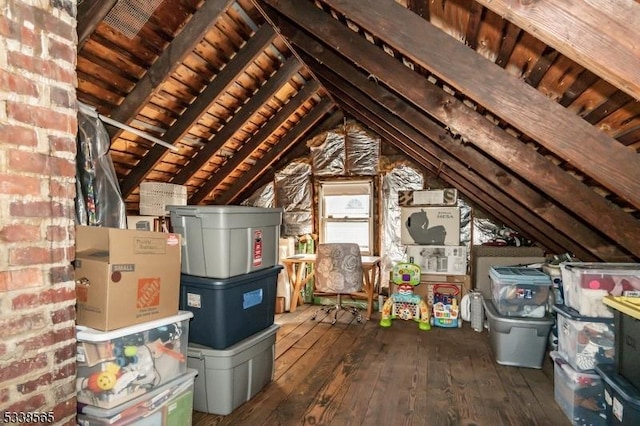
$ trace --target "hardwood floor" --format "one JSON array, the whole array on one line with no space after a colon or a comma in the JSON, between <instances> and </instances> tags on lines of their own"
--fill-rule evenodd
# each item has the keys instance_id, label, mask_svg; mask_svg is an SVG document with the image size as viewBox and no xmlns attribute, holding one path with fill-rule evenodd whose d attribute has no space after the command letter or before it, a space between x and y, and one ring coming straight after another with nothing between
<instances>
[{"instance_id":1,"label":"hardwood floor","mask_svg":"<svg viewBox=\"0 0 640 426\"><path fill-rule=\"evenodd\" d=\"M461 329L432 328L429 332L420 331L414 321L395 320L391 328L382 328L378 326L379 314L375 312L371 321L356 322L350 313L343 313L334 326L323 314L315 321L309 319L318 307L305 304L295 312L276 315L275 322L281 325L277 335L274 380L253 398L226 417L194 411L193 426L223 425L413 425L554 425L571 425L554 401L553 366L547 356L542 370L501 366L496 363L491 350L487 332L474 332L466 322Z\"/></svg>"}]
</instances>

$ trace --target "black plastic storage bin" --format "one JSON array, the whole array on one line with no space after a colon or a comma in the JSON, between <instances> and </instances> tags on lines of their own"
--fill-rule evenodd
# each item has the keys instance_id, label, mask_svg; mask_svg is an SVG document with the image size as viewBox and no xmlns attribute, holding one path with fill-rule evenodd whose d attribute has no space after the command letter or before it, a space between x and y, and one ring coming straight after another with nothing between
<instances>
[{"instance_id":1,"label":"black plastic storage bin","mask_svg":"<svg viewBox=\"0 0 640 426\"><path fill-rule=\"evenodd\" d=\"M215 349L224 349L272 325L274 320L277 278L282 266L278 265L270 268L225 279L218 279L181 274L180 293L180 309L193 312L193 318L190 325L189 341Z\"/></svg>"},{"instance_id":2,"label":"black plastic storage bin","mask_svg":"<svg viewBox=\"0 0 640 426\"><path fill-rule=\"evenodd\" d=\"M603 379L605 386L605 400L608 425L614 425L635 426L640 425L640 391L632 385L623 377L616 373L616 367L611 364L598 364L595 368L597 372Z\"/></svg>"},{"instance_id":3,"label":"black plastic storage bin","mask_svg":"<svg viewBox=\"0 0 640 426\"><path fill-rule=\"evenodd\" d=\"M616 332L616 336L615 363L617 367L617 373L622 376L632 384L635 388L640 389L640 320L616 309L612 309L614 316L614 324Z\"/></svg>"}]
</instances>

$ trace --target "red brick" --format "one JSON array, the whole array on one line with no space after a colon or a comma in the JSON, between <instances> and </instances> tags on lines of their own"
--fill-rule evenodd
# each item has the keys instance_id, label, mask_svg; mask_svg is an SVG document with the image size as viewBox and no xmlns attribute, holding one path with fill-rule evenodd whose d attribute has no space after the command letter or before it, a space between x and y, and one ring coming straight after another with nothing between
<instances>
[{"instance_id":1,"label":"red brick","mask_svg":"<svg viewBox=\"0 0 640 426\"><path fill-rule=\"evenodd\" d=\"M39 298L37 294L33 293L24 293L26 294L21 294L17 296L12 299L12 306L13 310L17 310L35 307L35 306L39 305Z\"/></svg>"},{"instance_id":2,"label":"red brick","mask_svg":"<svg viewBox=\"0 0 640 426\"><path fill-rule=\"evenodd\" d=\"M7 90L18 94L36 98L39 96L38 87L34 81L22 76L16 75L0 69L0 86Z\"/></svg>"},{"instance_id":3,"label":"red brick","mask_svg":"<svg viewBox=\"0 0 640 426\"><path fill-rule=\"evenodd\" d=\"M27 269L22 269L10 271L4 271L0 272L0 292L36 287L44 285L44 278L42 268L25 268Z\"/></svg>"},{"instance_id":4,"label":"red brick","mask_svg":"<svg viewBox=\"0 0 640 426\"><path fill-rule=\"evenodd\" d=\"M74 416L74 418L67 423L61 426L76 426L75 417L77 406L77 402L75 396L66 401L61 403L54 407L53 411L55 420L60 421L65 418L70 416ZM74 389L72 392L68 392L65 396L76 394Z\"/></svg>"},{"instance_id":5,"label":"red brick","mask_svg":"<svg viewBox=\"0 0 640 426\"><path fill-rule=\"evenodd\" d=\"M76 139L73 137L65 137L50 135L48 138L49 142L49 146L57 153L63 152L67 152L75 155L77 151L76 148Z\"/></svg>"},{"instance_id":6,"label":"red brick","mask_svg":"<svg viewBox=\"0 0 640 426\"><path fill-rule=\"evenodd\" d=\"M31 152L20 150L10 150L8 157L8 163L11 170L22 172L35 173L50 176L71 177L75 176L75 161L71 159L55 157L40 153Z\"/></svg>"},{"instance_id":7,"label":"red brick","mask_svg":"<svg viewBox=\"0 0 640 426\"><path fill-rule=\"evenodd\" d=\"M13 379L21 376L32 371L45 368L48 364L46 353L42 353L30 358L17 360L5 366L0 368L0 382Z\"/></svg>"},{"instance_id":8,"label":"red brick","mask_svg":"<svg viewBox=\"0 0 640 426\"><path fill-rule=\"evenodd\" d=\"M35 147L38 143L37 135L34 129L20 126L10 125L0 125L0 142L5 145L12 145L24 147Z\"/></svg>"},{"instance_id":9,"label":"red brick","mask_svg":"<svg viewBox=\"0 0 640 426\"><path fill-rule=\"evenodd\" d=\"M40 241L41 238L40 233L40 229L38 226L18 224L10 225L0 228L0 241L9 243L22 242L33 242Z\"/></svg>"},{"instance_id":10,"label":"red brick","mask_svg":"<svg viewBox=\"0 0 640 426\"><path fill-rule=\"evenodd\" d=\"M45 373L36 379L21 383L18 384L17 387L18 392L22 394L27 394L31 393L35 391L39 388L44 386L48 386L52 383L53 379L53 375L50 373Z\"/></svg>"},{"instance_id":11,"label":"red brick","mask_svg":"<svg viewBox=\"0 0 640 426\"><path fill-rule=\"evenodd\" d=\"M69 239L69 234L67 228L62 226L48 226L46 232L46 237L47 241L57 242L66 241Z\"/></svg>"},{"instance_id":12,"label":"red brick","mask_svg":"<svg viewBox=\"0 0 640 426\"><path fill-rule=\"evenodd\" d=\"M41 329L49 323L45 318L42 313L35 313L37 314L22 315L24 316L5 318L4 320L0 320L0 339L6 339L30 331Z\"/></svg>"},{"instance_id":13,"label":"red brick","mask_svg":"<svg viewBox=\"0 0 640 426\"><path fill-rule=\"evenodd\" d=\"M40 195L40 185L41 181L39 178L27 176L11 174L5 174L0 174L0 193L18 195Z\"/></svg>"},{"instance_id":14,"label":"red brick","mask_svg":"<svg viewBox=\"0 0 640 426\"><path fill-rule=\"evenodd\" d=\"M25 103L8 100L6 103L7 116L20 122L42 128L52 130L57 130L68 133L76 133L77 120L75 116L61 113L50 108L24 104Z\"/></svg>"},{"instance_id":15,"label":"red brick","mask_svg":"<svg viewBox=\"0 0 640 426\"><path fill-rule=\"evenodd\" d=\"M39 394L31 397L25 400L21 400L3 409L4 412L11 411L17 412L38 411L44 411L43 408L46 404L46 400L45 395Z\"/></svg>"},{"instance_id":16,"label":"red brick","mask_svg":"<svg viewBox=\"0 0 640 426\"><path fill-rule=\"evenodd\" d=\"M40 218L45 217L53 218L60 217L73 217L65 215L66 211L64 206L61 203L44 201L36 201L32 202L13 202L10 206L10 215L14 217L36 217Z\"/></svg>"},{"instance_id":17,"label":"red brick","mask_svg":"<svg viewBox=\"0 0 640 426\"><path fill-rule=\"evenodd\" d=\"M54 198L63 198L71 200L75 198L76 190L75 183L68 181L59 181L55 179L51 179L49 183L49 195Z\"/></svg>"},{"instance_id":18,"label":"red brick","mask_svg":"<svg viewBox=\"0 0 640 426\"><path fill-rule=\"evenodd\" d=\"M55 343L55 334L52 330L47 332L16 343L16 347L21 348L26 352L33 351L44 348L48 347Z\"/></svg>"},{"instance_id":19,"label":"red brick","mask_svg":"<svg viewBox=\"0 0 640 426\"><path fill-rule=\"evenodd\" d=\"M54 39L49 38L48 42L49 52L49 56L55 58L59 60L63 60L69 63L74 66L76 65L77 55L77 51L75 45L61 43Z\"/></svg>"},{"instance_id":20,"label":"red brick","mask_svg":"<svg viewBox=\"0 0 640 426\"><path fill-rule=\"evenodd\" d=\"M5 14L0 14L0 35L10 39L18 40L20 34L20 30L21 26L16 22L8 19Z\"/></svg>"},{"instance_id":21,"label":"red brick","mask_svg":"<svg viewBox=\"0 0 640 426\"><path fill-rule=\"evenodd\" d=\"M76 317L76 312L75 307L72 305L62 309L52 312L51 317L53 325L57 324L70 321L75 321ZM0 350L0 357L2 354Z\"/></svg>"},{"instance_id":22,"label":"red brick","mask_svg":"<svg viewBox=\"0 0 640 426\"><path fill-rule=\"evenodd\" d=\"M73 266L69 265L65 266L57 267L52 267L49 272L50 281L52 285L56 286L55 285L63 283L70 282L74 281L74 271Z\"/></svg>"},{"instance_id":23,"label":"red brick","mask_svg":"<svg viewBox=\"0 0 640 426\"><path fill-rule=\"evenodd\" d=\"M69 345L62 348L56 350L54 354L54 359L56 364L62 364L67 361L75 357L76 355L76 343Z\"/></svg>"},{"instance_id":24,"label":"red brick","mask_svg":"<svg viewBox=\"0 0 640 426\"><path fill-rule=\"evenodd\" d=\"M44 304L59 303L65 301L70 301L76 298L75 288L55 288L39 293L39 300L40 304Z\"/></svg>"},{"instance_id":25,"label":"red brick","mask_svg":"<svg viewBox=\"0 0 640 426\"><path fill-rule=\"evenodd\" d=\"M29 265L48 264L57 263L67 259L67 254L64 248L59 248L29 247L20 247L20 248L9 249L9 265L14 266Z\"/></svg>"}]
</instances>

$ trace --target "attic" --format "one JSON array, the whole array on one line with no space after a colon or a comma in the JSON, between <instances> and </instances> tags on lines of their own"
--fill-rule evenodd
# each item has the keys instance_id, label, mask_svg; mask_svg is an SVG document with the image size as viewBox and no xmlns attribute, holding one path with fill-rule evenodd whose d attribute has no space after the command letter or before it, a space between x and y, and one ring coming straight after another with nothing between
<instances>
[{"instance_id":1,"label":"attic","mask_svg":"<svg viewBox=\"0 0 640 426\"><path fill-rule=\"evenodd\" d=\"M182 1L178 6L161 3L126 36L124 18L132 16L125 3L85 1L78 5L78 100L92 106L102 114L151 134L176 147L175 152L118 129L112 129L111 153L129 210L137 209L139 183L146 180L187 185L189 204L237 204L271 180L277 170L305 151L305 140L340 123L346 117L355 119L382 137L383 149L414 159L426 173L437 176L495 219L522 232L552 253L571 252L583 260L632 261L640 254L637 239L637 155L632 155L638 142L638 86L634 60L631 24L637 5L629 1L623 14L612 5L592 4L566 11L556 2L409 1L405 2L316 2ZM595 37L589 28L611 28Z\"/></svg>"},{"instance_id":2,"label":"attic","mask_svg":"<svg viewBox=\"0 0 640 426\"><path fill-rule=\"evenodd\" d=\"M110 125L110 153L129 212L137 211L141 181L168 182L187 186L189 204L239 204L275 178L275 173L309 152L307 141L352 119L381 138L381 155L412 162L427 176L437 178L496 221L516 229L550 253L570 252L584 261L636 262L640 256L638 233L640 113L638 1L595 0L568 5L560 0L182 0L178 1L62 0L35 3L13 0L1 6L2 80L2 127L0 205L3 268L0 274L2 341L0 347L3 409L25 410L50 409L65 424L74 423L74 284L72 267L74 244L73 210L77 100L109 118L161 140L176 150Z\"/></svg>"}]
</instances>

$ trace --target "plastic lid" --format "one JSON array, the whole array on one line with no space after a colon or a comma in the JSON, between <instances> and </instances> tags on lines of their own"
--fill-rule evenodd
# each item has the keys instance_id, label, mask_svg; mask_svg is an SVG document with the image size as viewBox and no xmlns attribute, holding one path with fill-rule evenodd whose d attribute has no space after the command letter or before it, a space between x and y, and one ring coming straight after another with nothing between
<instances>
[{"instance_id":1,"label":"plastic lid","mask_svg":"<svg viewBox=\"0 0 640 426\"><path fill-rule=\"evenodd\" d=\"M138 324L106 332L83 326L77 326L77 341L94 342L102 342L137 333L153 329L178 322L184 321L193 317L193 312L187 311L179 311L178 315L166 317L159 319Z\"/></svg>"},{"instance_id":2,"label":"plastic lid","mask_svg":"<svg viewBox=\"0 0 640 426\"><path fill-rule=\"evenodd\" d=\"M609 317L593 317L583 316L576 310L566 305L560 305L556 304L551 307L554 311L566 317L577 321L592 322L605 323L613 326L613 318Z\"/></svg>"},{"instance_id":3,"label":"plastic lid","mask_svg":"<svg viewBox=\"0 0 640 426\"><path fill-rule=\"evenodd\" d=\"M492 266L489 271L490 277L497 281L502 280L517 281L518 283L551 286L551 280L550 276L537 269L532 268L501 266Z\"/></svg>"},{"instance_id":4,"label":"plastic lid","mask_svg":"<svg viewBox=\"0 0 640 426\"><path fill-rule=\"evenodd\" d=\"M609 271L622 272L629 272L640 277L640 263L619 263L597 262L566 262L560 264L561 267L569 270L576 269L590 271L606 273Z\"/></svg>"},{"instance_id":5,"label":"plastic lid","mask_svg":"<svg viewBox=\"0 0 640 426\"><path fill-rule=\"evenodd\" d=\"M617 374L615 371L616 367L614 364L598 364L594 367L596 371L612 389L625 400L627 404L633 405L633 409L638 410L640 409L640 390L639 390L625 379Z\"/></svg>"},{"instance_id":6,"label":"plastic lid","mask_svg":"<svg viewBox=\"0 0 640 426\"><path fill-rule=\"evenodd\" d=\"M602 300L604 304L624 313L636 319L640 319L640 297L611 296L605 296Z\"/></svg>"}]
</instances>

